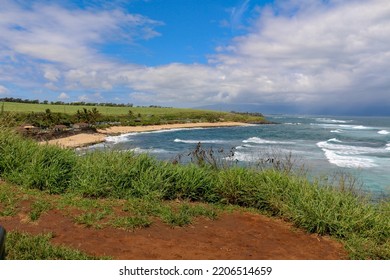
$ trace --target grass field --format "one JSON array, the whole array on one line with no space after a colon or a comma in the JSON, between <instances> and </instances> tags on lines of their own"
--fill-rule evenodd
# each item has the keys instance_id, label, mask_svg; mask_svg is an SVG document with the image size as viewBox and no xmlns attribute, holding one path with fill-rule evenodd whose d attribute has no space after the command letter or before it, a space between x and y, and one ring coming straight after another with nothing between
<instances>
[{"instance_id":1,"label":"grass field","mask_svg":"<svg viewBox=\"0 0 390 280\"><path fill-rule=\"evenodd\" d=\"M105 115L127 115L130 109L134 114L145 114L162 115L169 114L192 113L210 113L215 111L206 110L202 110L179 108L163 108L141 107L120 107L98 106L69 105L40 104L23 103L9 102L1 102L0 105L1 107L4 103L4 112L43 112L47 109L49 109L54 113L58 113L75 114L77 110L81 110L84 108L91 110L92 108L96 108L100 112Z\"/></svg>"},{"instance_id":2,"label":"grass field","mask_svg":"<svg viewBox=\"0 0 390 280\"><path fill-rule=\"evenodd\" d=\"M0 102L0 125L11 127L15 127L24 123L28 123L40 128L50 128L60 124L69 126L70 124L80 122L86 122L92 125L106 125L109 123L115 123L128 126L143 125L154 125L176 123L215 122L225 121L230 122L261 123L267 123L267 120L260 114L235 113L227 112L178 108L135 107L92 106L78 105L35 104L30 103Z\"/></svg>"}]
</instances>

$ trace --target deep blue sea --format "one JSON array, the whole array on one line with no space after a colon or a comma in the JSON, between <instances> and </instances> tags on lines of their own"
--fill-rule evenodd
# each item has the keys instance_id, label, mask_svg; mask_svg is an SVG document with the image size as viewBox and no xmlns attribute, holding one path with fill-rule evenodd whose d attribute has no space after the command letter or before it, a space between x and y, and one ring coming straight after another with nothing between
<instances>
[{"instance_id":1,"label":"deep blue sea","mask_svg":"<svg viewBox=\"0 0 390 280\"><path fill-rule=\"evenodd\" d=\"M362 185L363 190L377 196L388 196L390 192L390 117L349 117L270 115L266 118L279 124L268 125L255 125L239 127L188 129L179 129L153 132L124 134L120 136L108 137L106 143L93 146L89 149L100 149L107 148L121 150L131 150L137 153L147 153L163 160L172 160L182 154L182 161L190 160L187 156L196 146L200 142L205 149L213 149L218 155L217 150L223 150L220 156L225 155L226 159L241 164L250 164L277 154L278 156L291 154L296 164L303 164L310 174L317 176L332 176L341 171L353 175ZM234 150L234 157L227 157L228 152L232 149Z\"/></svg>"}]
</instances>

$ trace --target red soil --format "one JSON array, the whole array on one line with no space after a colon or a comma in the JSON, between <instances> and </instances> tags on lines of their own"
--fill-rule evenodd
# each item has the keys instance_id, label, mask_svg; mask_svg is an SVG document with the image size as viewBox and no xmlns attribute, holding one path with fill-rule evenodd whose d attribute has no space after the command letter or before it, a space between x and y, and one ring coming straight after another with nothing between
<instances>
[{"instance_id":1,"label":"red soil","mask_svg":"<svg viewBox=\"0 0 390 280\"><path fill-rule=\"evenodd\" d=\"M173 228L156 220L149 228L132 231L111 228L95 229L76 224L67 216L59 210L52 210L41 216L38 222L32 223L22 215L11 217L0 217L0 223L9 231L20 231L35 234L49 232L54 233L53 243L60 244L75 248L96 256L110 256L116 259L132 260L155 259L215 260L236 259L242 260L257 259L285 260L294 259L312 260L317 259L347 259L347 254L341 244L329 238L306 233L295 228L286 222L256 214L246 213L237 213L223 214L216 220L198 219L190 226Z\"/></svg>"}]
</instances>

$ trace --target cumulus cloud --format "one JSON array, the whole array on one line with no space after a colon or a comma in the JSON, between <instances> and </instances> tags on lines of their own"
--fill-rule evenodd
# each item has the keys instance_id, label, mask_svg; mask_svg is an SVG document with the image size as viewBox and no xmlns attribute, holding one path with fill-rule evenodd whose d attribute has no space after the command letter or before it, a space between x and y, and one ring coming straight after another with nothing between
<instances>
[{"instance_id":1,"label":"cumulus cloud","mask_svg":"<svg viewBox=\"0 0 390 280\"><path fill-rule=\"evenodd\" d=\"M70 97L67 93L63 92L58 96L58 99L62 100L66 100L70 98Z\"/></svg>"},{"instance_id":2,"label":"cumulus cloud","mask_svg":"<svg viewBox=\"0 0 390 280\"><path fill-rule=\"evenodd\" d=\"M9 93L9 90L4 86L0 85L0 95L1 95Z\"/></svg>"},{"instance_id":3,"label":"cumulus cloud","mask_svg":"<svg viewBox=\"0 0 390 280\"><path fill-rule=\"evenodd\" d=\"M158 100L188 105L212 103L247 103L285 107L290 106L302 111L312 112L328 110L330 107L339 112L352 107L360 108L373 106L377 103L390 105L390 81L385 73L390 66L390 36L390 2L382 0L368 1L330 1L326 5L321 1L281 1L277 4L279 13L275 12L276 7L267 7L262 9L257 20L248 34L235 38L230 45L219 47L219 53L210 57L209 65L190 65L174 64L151 68L144 68L134 71L120 71L111 77L111 81L126 81L136 92L133 97L144 102Z\"/></svg>"},{"instance_id":4,"label":"cumulus cloud","mask_svg":"<svg viewBox=\"0 0 390 280\"><path fill-rule=\"evenodd\" d=\"M1 19L0 26L0 37L3 47L13 50L16 55L23 55L52 62L58 62L71 67L78 67L82 65L102 62L94 46L104 43L106 39L117 40L126 40L130 42L138 37L149 37L158 36L158 32L153 31L153 26L161 24L141 15L125 13L119 10L91 10L69 9L51 4L36 3L29 10L5 0L6 6L0 10Z\"/></svg>"}]
</instances>

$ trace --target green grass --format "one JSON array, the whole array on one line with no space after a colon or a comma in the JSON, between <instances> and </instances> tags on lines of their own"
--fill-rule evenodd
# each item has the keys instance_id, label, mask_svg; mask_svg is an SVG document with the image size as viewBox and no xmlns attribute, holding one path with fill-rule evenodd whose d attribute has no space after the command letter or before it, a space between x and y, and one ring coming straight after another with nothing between
<instances>
[{"instance_id":1,"label":"green grass","mask_svg":"<svg viewBox=\"0 0 390 280\"><path fill-rule=\"evenodd\" d=\"M126 115L130 109L133 113L161 115L170 114L189 113L210 112L214 112L207 110L201 110L181 108L161 108L139 107L121 107L99 106L68 105L41 104L20 103L12 102L4 102L4 112L43 112L47 109L49 109L54 113L58 113L75 114L77 110L81 110L84 108L91 110L91 109L95 108L103 114L108 115Z\"/></svg>"},{"instance_id":2,"label":"green grass","mask_svg":"<svg viewBox=\"0 0 390 280\"><path fill-rule=\"evenodd\" d=\"M81 121L90 123L102 127L110 126L111 122L127 125L137 126L142 125L152 125L177 123L200 122L235 121L240 122L267 122L264 117L258 116L207 110L202 110L179 108L161 108L139 107L120 107L98 106L66 105L36 104L23 103L3 102L4 106L4 111L0 115L0 124L9 127L14 127L24 123L30 123L39 127L53 127L57 124L63 124L68 125ZM93 111L97 113L92 116ZM78 110L82 113L77 114Z\"/></svg>"},{"instance_id":3,"label":"green grass","mask_svg":"<svg viewBox=\"0 0 390 280\"><path fill-rule=\"evenodd\" d=\"M390 201L375 204L364 198L358 196L341 182L341 189L324 183L310 181L304 176L295 174L288 169L284 170L258 168L230 167L223 167L206 164L199 166L194 164L182 165L159 161L146 155L138 155L128 152L96 152L80 157L72 151L54 147L42 146L13 134L12 132L3 130L0 134L0 177L28 188L34 188L48 192L65 195L64 199L73 195L88 198L91 204L98 198L129 200L123 207L129 212L128 218L117 219L115 223L120 227L131 228L138 224L149 223L143 217L157 217L172 225L185 225L191 222L194 217L204 216L213 217L213 208L192 206L186 202L197 202L213 204L234 205L257 210L289 221L311 233L332 236L345 243L351 258L364 259L389 259L390 221ZM88 225L94 225L110 214L101 218L104 208L79 217L79 222ZM177 200L182 202L178 205L163 202Z\"/></svg>"},{"instance_id":4,"label":"green grass","mask_svg":"<svg viewBox=\"0 0 390 280\"><path fill-rule=\"evenodd\" d=\"M29 216L31 221L35 221L39 219L42 214L52 209L52 207L51 203L45 200L44 200L38 199L40 200L37 200L32 203L31 210Z\"/></svg>"},{"instance_id":5,"label":"green grass","mask_svg":"<svg viewBox=\"0 0 390 280\"><path fill-rule=\"evenodd\" d=\"M110 212L103 211L99 211L97 212L86 212L74 217L75 222L79 224L85 225L87 227L91 227L100 228L104 226L99 223L99 222L105 218L109 213Z\"/></svg>"},{"instance_id":6,"label":"green grass","mask_svg":"<svg viewBox=\"0 0 390 280\"><path fill-rule=\"evenodd\" d=\"M149 227L152 223L152 222L149 217L143 216L126 216L122 217L118 217L114 219L111 223L112 227L119 228L129 230L133 230L135 229Z\"/></svg>"},{"instance_id":7,"label":"green grass","mask_svg":"<svg viewBox=\"0 0 390 280\"><path fill-rule=\"evenodd\" d=\"M76 114L78 110L82 111L84 107L88 110L95 108L103 115L112 116L128 115L130 109L135 116L139 114L143 117L151 118L153 116L164 117L164 120L182 120L184 121L188 119L192 120L197 119L203 121L223 119L228 121L231 120L243 121L248 120L259 120L259 117L247 116L240 115L226 112L210 110L191 109L187 108L164 108L142 107L121 107L99 106L68 105L40 104L19 103L13 102L1 102L4 106L4 112L15 112L19 113L44 112L47 108L53 113L62 113L70 115Z\"/></svg>"},{"instance_id":8,"label":"green grass","mask_svg":"<svg viewBox=\"0 0 390 280\"><path fill-rule=\"evenodd\" d=\"M49 234L31 235L26 233L14 232L8 232L6 241L6 259L11 260L85 260L106 259L110 259L107 257L100 257L90 256L78 250L65 247L66 246L52 245L50 242L53 236Z\"/></svg>"},{"instance_id":9,"label":"green grass","mask_svg":"<svg viewBox=\"0 0 390 280\"><path fill-rule=\"evenodd\" d=\"M206 207L202 205L193 205L188 203L184 203L177 207L165 207L161 209L159 215L163 221L172 226L177 226L182 227L191 224L194 218L201 217L206 217L210 219L214 219L218 216L216 210L210 207Z\"/></svg>"},{"instance_id":10,"label":"green grass","mask_svg":"<svg viewBox=\"0 0 390 280\"><path fill-rule=\"evenodd\" d=\"M20 200L16 193L11 189L7 187L6 186L5 188L3 183L1 188L0 195L0 217L5 216L14 216L16 213L16 209L18 204Z\"/></svg>"}]
</instances>

